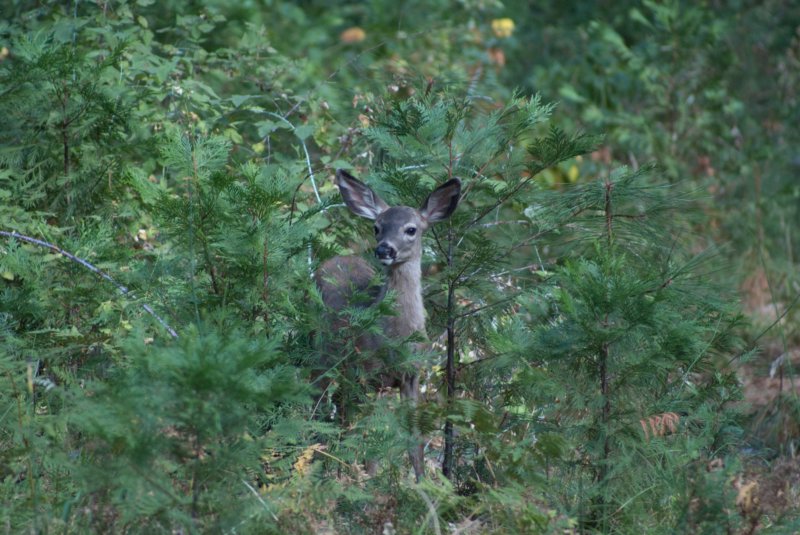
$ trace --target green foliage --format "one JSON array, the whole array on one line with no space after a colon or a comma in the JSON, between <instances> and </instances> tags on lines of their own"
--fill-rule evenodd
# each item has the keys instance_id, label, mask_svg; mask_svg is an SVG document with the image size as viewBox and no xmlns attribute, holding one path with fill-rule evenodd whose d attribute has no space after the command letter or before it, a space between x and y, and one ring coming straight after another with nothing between
<instances>
[{"instance_id":1,"label":"green foliage","mask_svg":"<svg viewBox=\"0 0 800 535\"><path fill-rule=\"evenodd\" d=\"M581 3L534 6L512 1L393 3L268 2L264 5L141 1L51 5L12 1L0 30L0 382L0 512L6 531L67 532L438 533L447 530L482 533L641 532L743 532L768 520L742 496L748 471L739 383L730 364L742 355L743 324L721 266L733 255L787 274L777 294L791 294L797 192L789 184L797 100L791 92L797 45L790 16L774 28L770 6L749 6L745 17L684 3L622 2L600 12ZM332 331L312 275L317 264L336 254L368 252L366 224L346 212L330 180L336 168L352 169L390 203L419 206L434 185L459 176L464 197L452 218L428 230L423 252L424 292L431 346L419 351L418 339L391 341L379 354L359 352L354 340L364 331L377 332L397 297L389 294L378 306L351 309L348 327ZM369 371L375 358L398 371L421 365L424 399L412 407L390 391L375 393ZM762 413L760 433L776 451L797 444L797 403L790 397ZM414 484L407 455L417 429L426 436L427 479ZM742 39L780 54L784 67L760 64L728 43ZM726 213L749 187L758 193L743 217ZM781 92L777 102L756 98L773 79ZM772 121L767 141L756 144L763 121ZM732 242L727 250L705 246L721 238ZM323 359L324 347L337 347L335 362ZM379 463L376 476L368 476L363 461ZM515 31L497 19L514 12ZM775 530L793 520L769 516ZM794 317L782 324L791 344Z\"/></svg>"},{"instance_id":2,"label":"green foliage","mask_svg":"<svg viewBox=\"0 0 800 535\"><path fill-rule=\"evenodd\" d=\"M74 475L89 494L122 513L119 519L82 519L77 511L76 525L86 522L96 531L114 531L135 526L138 531L164 531L173 525L185 525L206 530L226 529L238 524L251 493L242 481L244 473L260 471L264 442L273 442L268 422L280 416L278 405L302 401L303 387L294 380L295 373L274 345L259 339L248 339L238 332L203 324L202 334L189 331L175 344L157 347L142 342L138 332L123 346L124 360L117 362L105 380L85 384L86 397L78 401L68 424L70 429L83 437L87 445L78 454Z\"/></svg>"},{"instance_id":3,"label":"green foliage","mask_svg":"<svg viewBox=\"0 0 800 535\"><path fill-rule=\"evenodd\" d=\"M792 229L797 220L797 133L798 100L795 91L786 91L795 78L800 39L797 34L798 7L791 2L725 3L715 7L681 2L618 2L599 11L571 4L536 6L510 0L505 7L522 20L536 20L536 25L514 36L505 47L508 65L501 78L551 99L560 99L563 120L606 135L607 145L581 166L582 174L619 163L634 166L656 160L668 182L709 192L703 219L693 224L709 229L703 237L732 246L728 259L741 272L740 279L769 278L771 299L789 303L795 294L796 272L786 268L796 262L797 236ZM760 301L762 296L747 295L748 299ZM785 331L792 337L796 328Z\"/></svg>"}]
</instances>

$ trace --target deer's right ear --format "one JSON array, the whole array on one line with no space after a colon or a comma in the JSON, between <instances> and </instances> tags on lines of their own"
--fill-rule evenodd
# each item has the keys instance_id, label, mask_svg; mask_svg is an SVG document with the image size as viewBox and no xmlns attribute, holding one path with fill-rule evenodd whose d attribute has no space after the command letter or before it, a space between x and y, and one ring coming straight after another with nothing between
<instances>
[{"instance_id":1,"label":"deer's right ear","mask_svg":"<svg viewBox=\"0 0 800 535\"><path fill-rule=\"evenodd\" d=\"M433 223L445 220L454 212L460 200L461 190L461 183L458 178L454 178L439 186L433 191L426 200L420 210L420 214L425 221L429 223Z\"/></svg>"},{"instance_id":2,"label":"deer's right ear","mask_svg":"<svg viewBox=\"0 0 800 535\"><path fill-rule=\"evenodd\" d=\"M336 182L347 207L355 214L369 219L374 220L384 211L390 208L372 189L342 169L336 170Z\"/></svg>"}]
</instances>

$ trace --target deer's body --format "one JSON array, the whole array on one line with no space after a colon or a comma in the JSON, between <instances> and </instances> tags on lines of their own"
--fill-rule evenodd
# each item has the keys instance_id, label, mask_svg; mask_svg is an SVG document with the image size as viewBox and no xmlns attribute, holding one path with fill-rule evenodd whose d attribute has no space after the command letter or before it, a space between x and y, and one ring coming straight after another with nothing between
<instances>
[{"instance_id":1,"label":"deer's body","mask_svg":"<svg viewBox=\"0 0 800 535\"><path fill-rule=\"evenodd\" d=\"M367 335L360 337L357 346L361 351L376 351L383 345L381 338L388 337L395 339L405 338L415 333L425 334L425 311L422 298L420 258L387 268L385 283L381 286L375 285L376 272L370 263L358 256L337 256L323 263L318 270L317 278L323 301L332 311L340 311L349 307L370 306L376 303L390 291L396 295L394 304L397 315L383 318L383 336ZM346 319L333 315L333 327L338 329L345 325ZM399 386L396 384L384 384L381 386Z\"/></svg>"},{"instance_id":2,"label":"deer's body","mask_svg":"<svg viewBox=\"0 0 800 535\"><path fill-rule=\"evenodd\" d=\"M425 335L425 311L422 296L421 267L422 235L431 223L447 219L455 209L460 197L460 182L456 179L451 180L434 190L419 210L406 206L390 207L367 186L340 169L337 173L337 183L348 208L356 214L375 221L376 256L386 267L386 279L383 287L375 285L375 269L361 257L349 256L334 257L321 265L317 274L317 282L324 302L334 313L353 306L370 306L383 298L389 290L395 294L395 315L384 318L383 336L364 334L355 341L359 351L375 352L385 345L385 338L404 339L416 333ZM383 387L400 387L401 396L415 403L419 396L419 381L417 372L398 372L382 365L378 359L368 360L368 370L378 374ZM423 474L423 451L421 443L411 449L410 455L417 480ZM346 319L336 314L332 320L332 328L337 329L346 324Z\"/></svg>"}]
</instances>

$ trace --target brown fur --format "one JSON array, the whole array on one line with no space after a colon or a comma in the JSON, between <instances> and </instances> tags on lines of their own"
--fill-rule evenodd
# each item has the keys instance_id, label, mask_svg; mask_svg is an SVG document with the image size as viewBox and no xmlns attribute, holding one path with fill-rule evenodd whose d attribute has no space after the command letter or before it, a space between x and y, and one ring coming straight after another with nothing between
<instances>
[{"instance_id":1,"label":"brown fur","mask_svg":"<svg viewBox=\"0 0 800 535\"><path fill-rule=\"evenodd\" d=\"M385 345L385 338L402 339L416 333L425 334L425 311L422 296L421 270L422 236L430 224L447 219L456 208L460 195L460 183L457 179L451 180L434 190L419 210L407 206L389 207L372 189L340 169L337 173L337 183L347 206L354 213L374 221L377 241L376 255L386 266L386 281L382 288L374 285L375 271L366 260L353 256L337 256L322 264L317 273L317 282L324 302L334 314L330 323L333 329L340 329L346 325L346 318L337 313L348 307L369 306L378 302L390 291L395 294L395 316L385 317L383 326L384 336L362 335L355 341L359 352L375 352ZM375 359L368 368L379 373L381 386L390 387L399 386L402 397L416 403L419 397L419 381L417 373L392 373L381 370L382 364ZM409 452L417 479L423 475L423 444L421 441Z\"/></svg>"}]
</instances>

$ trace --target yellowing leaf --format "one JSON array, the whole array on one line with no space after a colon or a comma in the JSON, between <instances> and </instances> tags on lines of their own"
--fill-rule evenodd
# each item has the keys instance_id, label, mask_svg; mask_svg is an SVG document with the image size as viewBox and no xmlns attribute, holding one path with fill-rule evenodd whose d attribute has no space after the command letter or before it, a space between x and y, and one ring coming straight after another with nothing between
<instances>
[{"instance_id":1,"label":"yellowing leaf","mask_svg":"<svg viewBox=\"0 0 800 535\"><path fill-rule=\"evenodd\" d=\"M568 170L567 175L568 181L571 183L575 182L578 178L580 174L579 167L573 163Z\"/></svg>"},{"instance_id":2,"label":"yellowing leaf","mask_svg":"<svg viewBox=\"0 0 800 535\"><path fill-rule=\"evenodd\" d=\"M511 36L515 28L515 24L513 20L509 18L501 18L492 20L491 25L493 31L496 37L501 38L506 38Z\"/></svg>"},{"instance_id":3,"label":"yellowing leaf","mask_svg":"<svg viewBox=\"0 0 800 535\"><path fill-rule=\"evenodd\" d=\"M305 475L308 471L315 452L322 446L318 443L310 446L304 450L293 465L296 472L300 475Z\"/></svg>"},{"instance_id":4,"label":"yellowing leaf","mask_svg":"<svg viewBox=\"0 0 800 535\"><path fill-rule=\"evenodd\" d=\"M743 515L748 516L758 511L759 500L758 493L759 486L757 481L751 481L749 482L739 482L738 487L738 493L736 499L736 504Z\"/></svg>"},{"instance_id":5,"label":"yellowing leaf","mask_svg":"<svg viewBox=\"0 0 800 535\"><path fill-rule=\"evenodd\" d=\"M355 43L363 41L366 37L366 32L359 27L352 27L343 31L340 35L340 40L344 43L349 43L347 44Z\"/></svg>"}]
</instances>

